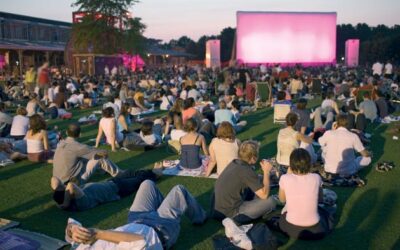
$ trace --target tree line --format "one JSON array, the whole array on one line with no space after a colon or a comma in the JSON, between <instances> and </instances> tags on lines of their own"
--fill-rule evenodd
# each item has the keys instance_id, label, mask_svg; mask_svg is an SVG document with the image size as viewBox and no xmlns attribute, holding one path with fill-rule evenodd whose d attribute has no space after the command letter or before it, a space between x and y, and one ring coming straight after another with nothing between
<instances>
[{"instance_id":1,"label":"tree line","mask_svg":"<svg viewBox=\"0 0 400 250\"><path fill-rule=\"evenodd\" d=\"M372 63L378 60L383 61L390 60L398 63L400 60L400 25L389 27L385 25L379 25L375 27L371 27L365 23L360 23L354 26L350 24L345 24L337 25L337 56L338 62L345 54L345 42L349 39L360 39L360 64ZM184 48L186 52L193 55L193 59L198 60L204 60L205 56L205 45L207 40L212 39L221 39L221 60L224 62L230 60L233 46L236 29L229 27L223 29L218 35L208 36L201 36L196 42L187 36L183 36L178 39L173 39L168 42L161 45L163 48L170 49L178 47Z\"/></svg>"}]
</instances>

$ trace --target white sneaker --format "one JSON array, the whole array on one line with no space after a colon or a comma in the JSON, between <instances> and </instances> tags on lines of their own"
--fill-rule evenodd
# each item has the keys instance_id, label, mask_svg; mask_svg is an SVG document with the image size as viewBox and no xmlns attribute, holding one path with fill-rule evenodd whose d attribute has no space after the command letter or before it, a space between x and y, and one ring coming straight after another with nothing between
<instances>
[{"instance_id":1,"label":"white sneaker","mask_svg":"<svg viewBox=\"0 0 400 250\"><path fill-rule=\"evenodd\" d=\"M233 221L233 220L229 218L225 218L222 222L225 228L225 233L226 235L231 241L234 245L243 249L250 250L252 249L252 245L251 240L247 237L246 232L242 229L237 226ZM251 228L247 228L249 226L245 226L248 231Z\"/></svg>"}]
</instances>

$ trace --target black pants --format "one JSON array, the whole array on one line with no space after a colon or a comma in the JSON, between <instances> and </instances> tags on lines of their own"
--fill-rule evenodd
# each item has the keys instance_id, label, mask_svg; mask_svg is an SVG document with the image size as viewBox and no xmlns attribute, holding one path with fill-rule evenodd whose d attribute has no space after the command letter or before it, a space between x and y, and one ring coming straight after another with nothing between
<instances>
[{"instance_id":1,"label":"black pants","mask_svg":"<svg viewBox=\"0 0 400 250\"><path fill-rule=\"evenodd\" d=\"M119 196L124 197L129 195L138 190L138 189L140 185L143 181L148 179L154 181L155 181L156 177L156 175L150 170L141 170L137 171L131 170L127 170L117 177L111 178L110 181L114 182L118 187L119 190L118 193Z\"/></svg>"},{"instance_id":2,"label":"black pants","mask_svg":"<svg viewBox=\"0 0 400 250\"><path fill-rule=\"evenodd\" d=\"M358 114L356 118L356 116L352 114L348 114L348 124L347 128L350 130L351 129L357 129L364 132L368 124L368 120L366 118L364 114Z\"/></svg>"},{"instance_id":3,"label":"black pants","mask_svg":"<svg viewBox=\"0 0 400 250\"><path fill-rule=\"evenodd\" d=\"M286 213L282 214L279 221L279 226L282 231L286 234L293 238L305 240L316 240L321 239L327 235L333 228L334 222L333 214L329 212L325 209L321 207L318 207L318 212L320 217L320 221L316 225L308 227L303 227L292 224L286 221Z\"/></svg>"}]
</instances>

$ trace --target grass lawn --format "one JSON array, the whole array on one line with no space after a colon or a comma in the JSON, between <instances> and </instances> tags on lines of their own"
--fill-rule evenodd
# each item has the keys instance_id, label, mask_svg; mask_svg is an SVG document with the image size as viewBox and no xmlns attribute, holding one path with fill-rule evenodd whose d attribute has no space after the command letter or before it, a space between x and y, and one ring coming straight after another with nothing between
<instances>
[{"instance_id":1,"label":"grass lawn","mask_svg":"<svg viewBox=\"0 0 400 250\"><path fill-rule=\"evenodd\" d=\"M392 172L380 173L369 167L361 171L360 175L366 179L367 185L361 188L333 188L338 195L338 206L337 223L334 232L324 239L316 242L285 240L286 244L281 249L400 249L400 141L395 141L385 131L390 125L374 125L369 128L369 132L373 134L372 141L370 148L373 152L373 167L378 161L387 160L394 161L397 166ZM86 226L106 229L116 227L126 223L128 210L133 200L133 195L116 202L108 203L87 211L74 213L63 211L57 208L51 198L51 192L49 181L52 174L52 166L48 164L34 164L27 161L23 161L0 169L0 217L21 222L21 228L47 234L60 239L64 239L64 230L68 217L72 217L80 221ZM244 117L248 122L248 129L238 135L241 140L250 139L259 140L262 144L260 157L265 158L274 156L276 152L276 141L277 133L280 127L272 123L272 108L260 110ZM184 217L179 239L173 249L212 249L212 236L224 233L222 225L218 222L210 220L203 226L193 226ZM214 183L212 179L184 177L162 177L157 184L161 191L165 194L176 184L183 184L200 202L209 211L209 202ZM154 162L168 158L173 159L178 157L166 152L165 146L155 150L146 152L131 152L119 151L111 154L110 158L123 168L144 169L152 167ZM94 145L88 140L96 137L97 125L84 125L81 141ZM60 121L56 123L50 121L50 126L57 124L60 130L64 131L66 126L71 121ZM92 110L74 112L74 121L81 116L90 114ZM97 181L107 178L107 175L96 174L91 181ZM277 188L272 190L273 194L277 192Z\"/></svg>"}]
</instances>

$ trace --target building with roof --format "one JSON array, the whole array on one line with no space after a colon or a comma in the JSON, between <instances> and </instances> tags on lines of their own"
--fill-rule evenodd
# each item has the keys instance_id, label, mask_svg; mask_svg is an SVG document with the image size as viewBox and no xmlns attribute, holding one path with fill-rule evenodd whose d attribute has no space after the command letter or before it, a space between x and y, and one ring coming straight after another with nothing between
<instances>
[{"instance_id":1,"label":"building with roof","mask_svg":"<svg viewBox=\"0 0 400 250\"><path fill-rule=\"evenodd\" d=\"M0 12L0 58L8 71L18 75L31 65L39 66L48 60L51 66L59 66L64 64L64 51L70 37L72 25L71 23L46 19L4 12Z\"/></svg>"}]
</instances>

